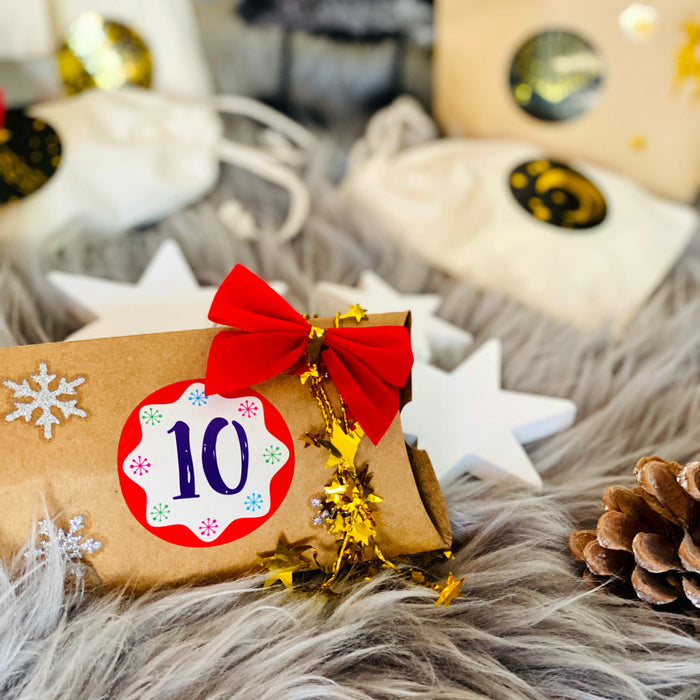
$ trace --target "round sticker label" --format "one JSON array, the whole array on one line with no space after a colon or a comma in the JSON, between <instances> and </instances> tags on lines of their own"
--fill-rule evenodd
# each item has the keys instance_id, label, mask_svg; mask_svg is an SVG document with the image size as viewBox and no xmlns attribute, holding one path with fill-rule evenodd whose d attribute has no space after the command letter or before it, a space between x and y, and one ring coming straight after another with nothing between
<instances>
[{"instance_id":1,"label":"round sticker label","mask_svg":"<svg viewBox=\"0 0 700 700\"><path fill-rule=\"evenodd\" d=\"M581 232L595 227L604 221L607 215L607 207L605 197L595 184L581 173L558 161L539 159L523 163L513 170L510 176L510 186L511 192L520 206L540 221L565 229L572 229Z\"/></svg>"},{"instance_id":2,"label":"round sticker label","mask_svg":"<svg viewBox=\"0 0 700 700\"><path fill-rule=\"evenodd\" d=\"M226 396L205 395L203 380L191 380L170 385L150 395L131 414L122 432L118 453L119 475L122 492L130 511L145 528L163 540L182 546L205 547L225 544L251 533L271 517L285 498L292 481L294 466L294 450L290 432L279 411L264 397L249 389Z\"/></svg>"}]
</instances>

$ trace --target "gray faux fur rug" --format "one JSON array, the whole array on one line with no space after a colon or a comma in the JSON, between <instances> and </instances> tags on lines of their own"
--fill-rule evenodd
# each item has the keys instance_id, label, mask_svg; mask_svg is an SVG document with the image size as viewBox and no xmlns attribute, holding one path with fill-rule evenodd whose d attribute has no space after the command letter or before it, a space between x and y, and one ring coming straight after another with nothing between
<instances>
[{"instance_id":1,"label":"gray faux fur rug","mask_svg":"<svg viewBox=\"0 0 700 700\"><path fill-rule=\"evenodd\" d=\"M632 467L639 456L655 453L680 462L700 454L700 239L693 246L623 338L614 341L604 332L588 335L536 314L494 294L483 294L433 271L376 234L355 212L345 212L321 177L314 180L315 214L300 238L280 248L269 238L253 244L235 240L216 218L215 205L233 189L271 221L279 215L280 199L243 174L229 170L212 198L152 228L107 243L86 236L46 251L42 258L7 262L0 273L0 344L58 340L85 321L39 277L39 268L58 268L129 280L136 279L160 240L171 236L180 242L202 284L219 282L236 261L267 277L287 280L298 308L307 306L311 282L322 278L353 284L362 268L371 267L401 290L438 292L443 296L442 316L472 332L479 342L495 335L505 342L504 384L509 388L574 398L579 407L578 423L570 430L535 446L530 452L547 483L542 493L463 477L445 488L455 534L453 571L466 578L463 597L446 609L435 607L433 592L404 583L389 572L367 583L345 583L342 597L332 599L261 587L260 576L201 588L155 593L138 599L88 590L65 589L59 560L20 576L21 559L0 569L0 696L7 699L77 698L300 700L312 698L696 698L700 693L700 636L697 613L686 617L586 588L566 546L571 528L592 526L599 515L602 490L610 483L631 483Z\"/></svg>"}]
</instances>

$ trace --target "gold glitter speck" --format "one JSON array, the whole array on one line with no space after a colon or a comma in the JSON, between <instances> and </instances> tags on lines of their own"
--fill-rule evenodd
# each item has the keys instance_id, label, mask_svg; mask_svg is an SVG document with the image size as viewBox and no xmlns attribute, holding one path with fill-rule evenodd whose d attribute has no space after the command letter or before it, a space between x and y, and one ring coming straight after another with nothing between
<instances>
[{"instance_id":1,"label":"gold glitter speck","mask_svg":"<svg viewBox=\"0 0 700 700\"><path fill-rule=\"evenodd\" d=\"M639 134L633 136L630 140L629 144L632 150L636 152L641 152L647 149L647 140L645 136Z\"/></svg>"},{"instance_id":2,"label":"gold glitter speck","mask_svg":"<svg viewBox=\"0 0 700 700\"><path fill-rule=\"evenodd\" d=\"M700 23L696 22L687 22L684 26L687 41L681 48L678 54L677 61L677 72L676 79L679 84L689 79L695 81L695 94L696 98L700 98Z\"/></svg>"}]
</instances>

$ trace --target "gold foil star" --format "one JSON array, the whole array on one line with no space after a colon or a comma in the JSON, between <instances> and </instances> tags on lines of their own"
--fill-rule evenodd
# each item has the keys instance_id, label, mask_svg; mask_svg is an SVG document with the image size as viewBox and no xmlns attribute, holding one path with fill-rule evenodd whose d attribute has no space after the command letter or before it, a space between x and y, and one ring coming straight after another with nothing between
<instances>
[{"instance_id":1,"label":"gold foil star","mask_svg":"<svg viewBox=\"0 0 700 700\"><path fill-rule=\"evenodd\" d=\"M461 587L465 579L464 578L456 580L452 572L450 572L447 581L443 584L438 584L434 586L434 589L439 592L439 596L434 606L443 605L447 609L453 600L461 595Z\"/></svg>"},{"instance_id":2,"label":"gold foil star","mask_svg":"<svg viewBox=\"0 0 700 700\"><path fill-rule=\"evenodd\" d=\"M353 520L353 525L348 531L353 542L361 544L365 546L369 545L370 539L375 539L376 533L376 528L370 517L362 517L356 516Z\"/></svg>"},{"instance_id":3,"label":"gold foil star","mask_svg":"<svg viewBox=\"0 0 700 700\"><path fill-rule=\"evenodd\" d=\"M309 545L290 545L283 534L279 539L275 551L270 553L264 553L258 556L259 564L269 571L271 575L265 580L264 587L268 587L280 580L286 588L291 588L293 584L293 574L299 572L317 568L316 563L304 556L304 552L314 549Z\"/></svg>"},{"instance_id":4,"label":"gold foil star","mask_svg":"<svg viewBox=\"0 0 700 700\"><path fill-rule=\"evenodd\" d=\"M353 430L346 432L338 421L333 421L331 431L330 440L326 441L320 441L320 443L329 449L330 453L326 464L326 468L334 468L342 464L348 469L354 471L356 455L361 441L364 436L364 432L358 424Z\"/></svg>"},{"instance_id":5,"label":"gold foil star","mask_svg":"<svg viewBox=\"0 0 700 700\"><path fill-rule=\"evenodd\" d=\"M684 30L687 36L687 41L681 48L678 54L677 61L677 73L676 78L679 83L689 78L695 80L696 97L700 99L700 23L690 21L685 23Z\"/></svg>"},{"instance_id":6,"label":"gold foil star","mask_svg":"<svg viewBox=\"0 0 700 700\"><path fill-rule=\"evenodd\" d=\"M349 310L345 313L339 316L340 319L352 318L358 323L368 318L367 314L367 310L361 307L360 304L355 304L350 306Z\"/></svg>"},{"instance_id":7,"label":"gold foil star","mask_svg":"<svg viewBox=\"0 0 700 700\"><path fill-rule=\"evenodd\" d=\"M309 433L305 433L297 438L304 443L304 448L308 448L309 446L313 446L318 447L321 436L317 436Z\"/></svg>"}]
</instances>

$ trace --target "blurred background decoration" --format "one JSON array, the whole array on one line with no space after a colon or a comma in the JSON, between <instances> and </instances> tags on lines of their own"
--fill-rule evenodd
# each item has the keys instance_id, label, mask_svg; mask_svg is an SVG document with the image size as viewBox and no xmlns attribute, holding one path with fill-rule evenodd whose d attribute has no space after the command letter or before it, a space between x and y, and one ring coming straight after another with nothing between
<instances>
[{"instance_id":1,"label":"blurred background decoration","mask_svg":"<svg viewBox=\"0 0 700 700\"><path fill-rule=\"evenodd\" d=\"M629 178L578 159L569 164L549 159L537 144L501 139L433 138L422 122L428 118L417 103L404 98L371 118L362 147L357 149L338 192L352 211L360 211L378 230L453 277L467 280L479 287L500 291L532 308L575 325L592 330L607 325L622 332L664 278L688 244L697 227L697 218L691 206L657 197ZM386 143L398 144L388 152Z\"/></svg>"},{"instance_id":2,"label":"blurred background decoration","mask_svg":"<svg viewBox=\"0 0 700 700\"><path fill-rule=\"evenodd\" d=\"M506 137L530 140L545 149L551 157L586 159L637 180L660 195L688 202L694 199L700 186L700 8L695 0L666 0L662 3L632 3L627 0L591 0L587 2L568 2L505 0L490 4L477 0L440 0L436 21L435 72L435 114L447 134L484 137Z\"/></svg>"},{"instance_id":3,"label":"blurred background decoration","mask_svg":"<svg viewBox=\"0 0 700 700\"><path fill-rule=\"evenodd\" d=\"M402 93L412 94L426 105L430 103L430 87L433 8L430 0L243 0L237 6L229 0L200 0L195 7L205 40L205 47L219 90L256 96L289 110L293 114L326 124L368 114Z\"/></svg>"},{"instance_id":4,"label":"blurred background decoration","mask_svg":"<svg viewBox=\"0 0 700 700\"><path fill-rule=\"evenodd\" d=\"M188 0L32 0L18 2L0 0L0 85L6 87L8 106L15 107L59 97L92 85L115 88L125 85L149 86L173 96L202 97L212 93L213 88L192 3Z\"/></svg>"},{"instance_id":5,"label":"blurred background decoration","mask_svg":"<svg viewBox=\"0 0 700 700\"><path fill-rule=\"evenodd\" d=\"M212 190L219 177L218 160L238 165L286 190L289 198L288 212L276 231L282 239L296 235L308 215L309 199L306 187L292 168L302 168L314 137L302 127L264 105L241 95L215 96L192 3L188 0L153 0L146 5L138 0L59 0L23 6L0 0L0 23L13 37L4 50L0 74L11 108L0 136L0 205L0 244L37 244L49 239L62 240L83 232L115 236L133 227L149 225L200 199ZM218 111L243 116L261 124L268 139L261 149L224 139ZM232 195L222 206L228 228L235 235L256 237L256 218ZM17 36L23 32L25 40L37 39L35 50L29 52ZM27 13L36 13L40 36Z\"/></svg>"},{"instance_id":6,"label":"blurred background decoration","mask_svg":"<svg viewBox=\"0 0 700 700\"><path fill-rule=\"evenodd\" d=\"M589 3L453 0L363 0L0 0L0 81L9 110L0 140L0 240L20 236L44 240L80 230L111 235L155 222L216 192L221 160L246 168L254 188L261 178L281 188L287 200L266 196L244 202L233 190L217 196L217 219L235 239L256 240L267 230L286 240L300 232L311 209L309 183L340 184L339 197L387 238L393 238L446 273L507 293L538 309L589 328L606 321L622 328L682 252L696 224L689 208L657 197L692 203L700 184L700 13L693 0L668 0L663 6L620 0L593 0ZM618 271L615 288L600 284L600 275L612 265ZM252 120L250 129L219 114L220 110ZM442 140L432 116L447 137L468 137L468 144ZM318 141L301 123L317 132L326 146L317 153ZM647 269L642 285L629 268Z\"/></svg>"}]
</instances>

